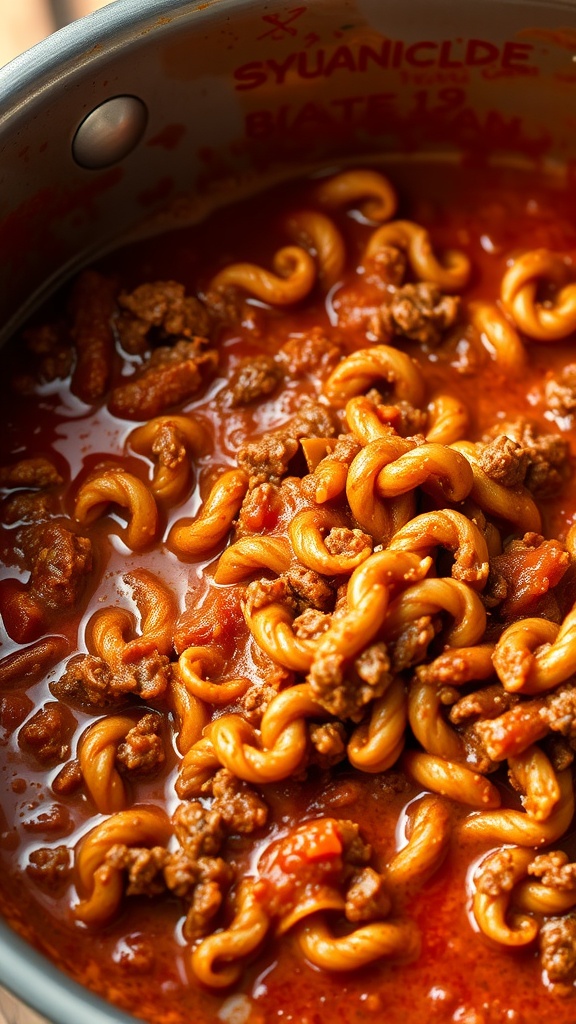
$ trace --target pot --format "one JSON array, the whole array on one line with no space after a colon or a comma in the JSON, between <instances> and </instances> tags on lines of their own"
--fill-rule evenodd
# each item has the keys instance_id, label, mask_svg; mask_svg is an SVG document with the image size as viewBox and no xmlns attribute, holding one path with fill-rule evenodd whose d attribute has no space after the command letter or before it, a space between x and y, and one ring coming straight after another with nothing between
<instances>
[{"instance_id":1,"label":"pot","mask_svg":"<svg viewBox=\"0 0 576 1024\"><path fill-rule=\"evenodd\" d=\"M0 332L7 337L74 270L115 246L118 239L134 238L197 220L218 205L298 173L323 165L394 156L555 166L570 177L576 166L576 139L571 99L576 75L576 0L419 0L314 0L301 7L274 0L263 6L248 0L119 0L55 34L0 71L3 114L0 118L0 233L4 255L0 291ZM0 1006L4 1020L21 1024L101 1024L134 1020L78 987L4 925L0 926Z\"/></svg>"}]
</instances>

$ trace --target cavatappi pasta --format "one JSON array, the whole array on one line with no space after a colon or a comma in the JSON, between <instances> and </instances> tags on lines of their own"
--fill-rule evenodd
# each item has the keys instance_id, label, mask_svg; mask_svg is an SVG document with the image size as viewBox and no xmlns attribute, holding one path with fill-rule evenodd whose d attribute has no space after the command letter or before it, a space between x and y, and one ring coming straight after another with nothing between
<instances>
[{"instance_id":1,"label":"cavatappi pasta","mask_svg":"<svg viewBox=\"0 0 576 1024\"><path fill-rule=\"evenodd\" d=\"M5 355L0 473L2 799L2 907L13 925L81 982L151 1024L267 1023L279 1020L451 1024L568 1024L576 1018L576 846L573 827L576 736L576 487L574 475L576 396L576 214L562 188L507 173L405 168L390 176L374 167L327 173L214 214L205 224L125 250L81 276L25 329Z\"/></svg>"}]
</instances>

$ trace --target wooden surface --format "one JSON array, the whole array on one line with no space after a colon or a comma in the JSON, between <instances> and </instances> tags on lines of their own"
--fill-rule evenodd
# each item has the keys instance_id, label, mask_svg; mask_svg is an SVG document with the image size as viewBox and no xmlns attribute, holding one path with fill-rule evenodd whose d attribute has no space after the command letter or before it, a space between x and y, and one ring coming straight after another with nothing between
<instances>
[{"instance_id":1,"label":"wooden surface","mask_svg":"<svg viewBox=\"0 0 576 1024\"><path fill-rule=\"evenodd\" d=\"M4 65L21 53L67 22L86 15L106 5L111 0L0 0L0 66Z\"/></svg>"}]
</instances>

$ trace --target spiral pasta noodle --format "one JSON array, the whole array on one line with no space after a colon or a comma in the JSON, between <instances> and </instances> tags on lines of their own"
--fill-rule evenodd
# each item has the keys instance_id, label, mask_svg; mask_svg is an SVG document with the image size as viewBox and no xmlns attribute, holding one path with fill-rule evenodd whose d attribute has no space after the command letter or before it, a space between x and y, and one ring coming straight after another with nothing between
<instances>
[{"instance_id":1,"label":"spiral pasta noodle","mask_svg":"<svg viewBox=\"0 0 576 1024\"><path fill-rule=\"evenodd\" d=\"M224 268L211 279L209 287L212 291L233 286L241 288L262 301L275 305L290 305L303 299L313 287L316 277L316 267L313 259L306 250L299 246L285 246L276 252L273 261L274 273L254 264L246 263L232 264Z\"/></svg>"},{"instance_id":2,"label":"spiral pasta noodle","mask_svg":"<svg viewBox=\"0 0 576 1024\"><path fill-rule=\"evenodd\" d=\"M429 281L449 292L462 290L467 283L470 275L471 267L468 257L460 251L452 250L445 253L441 263L434 254L429 233L414 222L399 220L385 224L373 233L365 250L364 261L374 257L378 250L385 246L394 246L406 252L412 268L419 279Z\"/></svg>"},{"instance_id":3,"label":"spiral pasta noodle","mask_svg":"<svg viewBox=\"0 0 576 1024\"><path fill-rule=\"evenodd\" d=\"M502 279L501 294L503 305L521 331L529 337L542 342L555 342L572 333L576 327L576 284L565 284L568 273L568 266L565 257L546 249L538 249L527 252L514 260ZM537 302L537 288L541 281L548 281L558 288L553 305Z\"/></svg>"}]
</instances>

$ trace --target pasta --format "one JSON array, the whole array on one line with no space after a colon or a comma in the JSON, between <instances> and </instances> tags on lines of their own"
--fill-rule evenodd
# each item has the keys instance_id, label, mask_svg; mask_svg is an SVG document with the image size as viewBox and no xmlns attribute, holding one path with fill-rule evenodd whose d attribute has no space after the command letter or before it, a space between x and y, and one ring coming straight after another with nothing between
<instances>
[{"instance_id":1,"label":"pasta","mask_svg":"<svg viewBox=\"0 0 576 1024\"><path fill-rule=\"evenodd\" d=\"M530 1024L550 1018L572 1024L576 994L576 866L573 847L576 728L576 491L573 473L576 382L569 198L518 176L501 188L443 168L424 176L407 167L393 181L377 167L339 169L214 212L205 223L111 256L73 285L72 300L46 309L15 340L1 392L9 414L0 459L0 617L0 736L4 769L1 900L8 918L77 978L152 1024L230 1021L241 1004L243 1021L387 1019L388 1024ZM89 317L99 324L97 346L90 348Z\"/></svg>"}]
</instances>

